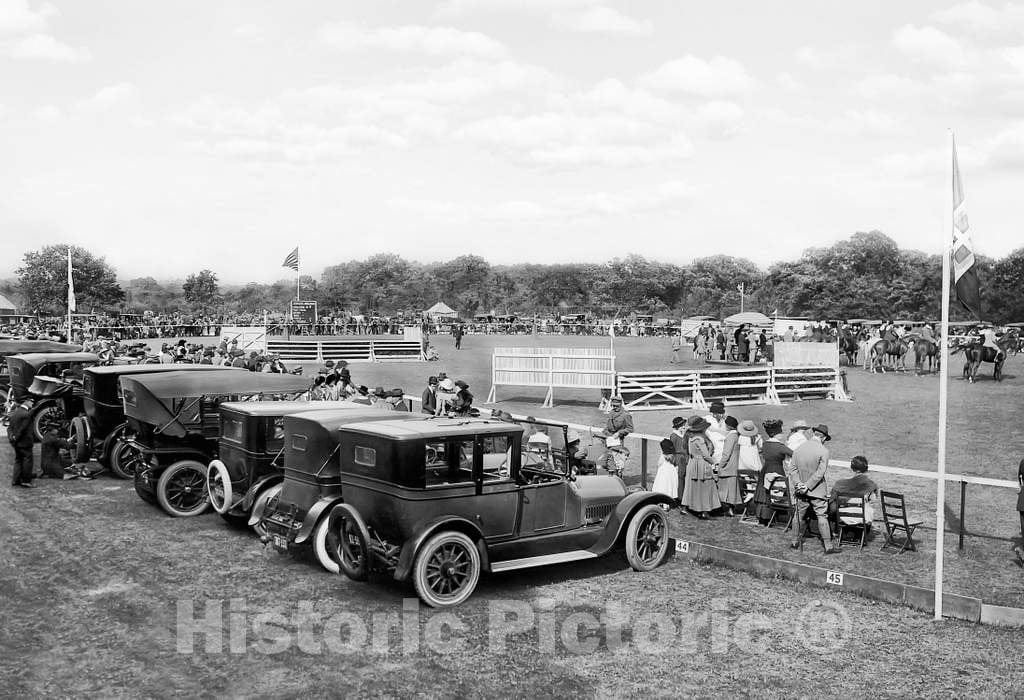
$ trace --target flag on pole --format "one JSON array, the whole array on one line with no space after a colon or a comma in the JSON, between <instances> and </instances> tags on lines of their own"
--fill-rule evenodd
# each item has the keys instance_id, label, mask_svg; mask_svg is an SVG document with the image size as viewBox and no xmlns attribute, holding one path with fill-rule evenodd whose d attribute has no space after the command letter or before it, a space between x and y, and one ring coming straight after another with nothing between
<instances>
[{"instance_id":1,"label":"flag on pole","mask_svg":"<svg viewBox=\"0 0 1024 700\"><path fill-rule=\"evenodd\" d=\"M975 256L970 235L963 188L959 169L954 137L953 144L953 230L952 260L954 285L957 299L964 308L978 320L982 318L981 309L980 284L975 267Z\"/></svg>"},{"instance_id":2,"label":"flag on pole","mask_svg":"<svg viewBox=\"0 0 1024 700\"><path fill-rule=\"evenodd\" d=\"M290 268L298 272L299 268L299 249L297 246L284 260L281 266Z\"/></svg>"},{"instance_id":3,"label":"flag on pole","mask_svg":"<svg viewBox=\"0 0 1024 700\"><path fill-rule=\"evenodd\" d=\"M71 252L70 246L67 252L67 281L68 285L67 294L67 305L70 312L76 311L76 298L73 279Z\"/></svg>"}]
</instances>

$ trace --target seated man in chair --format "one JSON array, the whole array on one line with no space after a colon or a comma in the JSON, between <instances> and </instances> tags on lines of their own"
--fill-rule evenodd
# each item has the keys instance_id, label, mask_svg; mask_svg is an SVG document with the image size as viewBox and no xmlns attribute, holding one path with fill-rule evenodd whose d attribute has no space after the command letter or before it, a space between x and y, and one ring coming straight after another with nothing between
<instances>
[{"instance_id":1,"label":"seated man in chair","mask_svg":"<svg viewBox=\"0 0 1024 700\"><path fill-rule=\"evenodd\" d=\"M874 512L871 500L878 488L877 484L867 476L868 462L864 456L859 455L851 458L850 469L855 473L852 477L836 481L832 489L829 500L829 511L834 514L837 509L837 497L841 495L865 499L865 511L866 521L870 523L873 519Z\"/></svg>"}]
</instances>

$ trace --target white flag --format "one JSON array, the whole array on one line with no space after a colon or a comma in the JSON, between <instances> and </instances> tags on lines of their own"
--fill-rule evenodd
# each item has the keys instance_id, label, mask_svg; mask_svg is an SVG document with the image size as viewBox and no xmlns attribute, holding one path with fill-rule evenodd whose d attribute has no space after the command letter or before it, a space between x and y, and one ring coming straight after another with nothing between
<instances>
[{"instance_id":1,"label":"white flag","mask_svg":"<svg viewBox=\"0 0 1024 700\"><path fill-rule=\"evenodd\" d=\"M67 278L68 282L67 301L69 312L73 312L76 311L76 299L73 280L71 254L71 250L69 246L67 254Z\"/></svg>"}]
</instances>

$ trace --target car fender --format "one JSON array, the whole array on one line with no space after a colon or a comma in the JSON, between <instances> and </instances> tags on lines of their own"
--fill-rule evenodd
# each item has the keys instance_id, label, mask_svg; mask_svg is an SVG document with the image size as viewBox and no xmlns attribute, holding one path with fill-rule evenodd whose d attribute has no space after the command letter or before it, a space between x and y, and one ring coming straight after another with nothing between
<instances>
[{"instance_id":1,"label":"car fender","mask_svg":"<svg viewBox=\"0 0 1024 700\"><path fill-rule=\"evenodd\" d=\"M295 543L300 544L304 542L311 536L320 520L323 513L343 503L343 499L339 496L334 497L323 497L311 506L307 513L299 530L296 534ZM356 512L350 507L351 512ZM333 509L329 512L333 514Z\"/></svg>"},{"instance_id":2,"label":"car fender","mask_svg":"<svg viewBox=\"0 0 1024 700\"><path fill-rule=\"evenodd\" d=\"M333 529L336 527L336 520L341 515L348 516L356 525L359 529L364 542L368 548L371 541L369 531L365 522L354 507L337 499L328 516L328 528ZM322 501L315 505L320 505Z\"/></svg>"},{"instance_id":3,"label":"car fender","mask_svg":"<svg viewBox=\"0 0 1024 700\"><path fill-rule=\"evenodd\" d=\"M414 526L413 530L415 534L406 540L402 547L394 574L395 580L403 581L408 578L415 560L415 555L426 540L435 533L446 526L451 526L455 529L464 532L474 539L481 557L481 569L489 572L489 560L486 547L482 533L477 525L465 518L457 516L441 516Z\"/></svg>"},{"instance_id":4,"label":"car fender","mask_svg":"<svg viewBox=\"0 0 1024 700\"><path fill-rule=\"evenodd\" d=\"M264 513L269 502L269 500L260 500L262 501L255 502L249 516L248 525L252 526L261 521ZM268 488L274 488L273 484L272 486Z\"/></svg>"},{"instance_id":5,"label":"car fender","mask_svg":"<svg viewBox=\"0 0 1024 700\"><path fill-rule=\"evenodd\" d=\"M610 515L603 534L588 550L599 556L606 554L616 546L635 512L644 506L651 504L663 504L672 505L674 500L664 494L647 491L638 491L629 494L617 504L616 508Z\"/></svg>"},{"instance_id":6,"label":"car fender","mask_svg":"<svg viewBox=\"0 0 1024 700\"><path fill-rule=\"evenodd\" d=\"M235 508L240 507L244 512L249 512L257 496L266 488L283 481L283 475L277 474L265 476L258 480L248 488L244 496L240 502Z\"/></svg>"}]
</instances>

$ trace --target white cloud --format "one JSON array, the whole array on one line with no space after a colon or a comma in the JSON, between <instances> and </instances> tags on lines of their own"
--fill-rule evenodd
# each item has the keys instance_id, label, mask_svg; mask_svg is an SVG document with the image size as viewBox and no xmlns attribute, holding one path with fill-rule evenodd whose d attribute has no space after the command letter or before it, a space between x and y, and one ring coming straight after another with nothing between
<instances>
[{"instance_id":1,"label":"white cloud","mask_svg":"<svg viewBox=\"0 0 1024 700\"><path fill-rule=\"evenodd\" d=\"M978 1L969 1L933 13L929 19L938 23L948 25L955 30L965 30L976 35L1006 35L1018 34L1024 26L1024 6L1008 3L997 9Z\"/></svg>"},{"instance_id":2,"label":"white cloud","mask_svg":"<svg viewBox=\"0 0 1024 700\"><path fill-rule=\"evenodd\" d=\"M546 202L518 199L487 203L447 200L406 198L394 198L388 201L389 206L441 221L452 222L481 221L499 223L543 222L569 223L585 220L618 218L648 212L670 213L679 210L695 197L697 189L688 183L674 180L659 183L651 187L629 189L615 192L599 191L579 195L555 197Z\"/></svg>"},{"instance_id":3,"label":"white cloud","mask_svg":"<svg viewBox=\"0 0 1024 700\"><path fill-rule=\"evenodd\" d=\"M597 5L568 12L559 12L554 15L552 22L557 27L574 32L630 36L646 36L653 33L653 23L649 20L641 20L630 17L610 7Z\"/></svg>"},{"instance_id":4,"label":"white cloud","mask_svg":"<svg viewBox=\"0 0 1024 700\"><path fill-rule=\"evenodd\" d=\"M869 100L885 100L913 98L927 89L923 84L904 76L893 74L868 75L854 84L853 88L856 93Z\"/></svg>"},{"instance_id":5,"label":"white cloud","mask_svg":"<svg viewBox=\"0 0 1024 700\"><path fill-rule=\"evenodd\" d=\"M638 82L641 86L670 93L680 93L708 97L735 95L747 92L753 87L754 82L742 64L736 60L720 56L707 60L688 55L665 63L655 70L640 77Z\"/></svg>"},{"instance_id":6,"label":"white cloud","mask_svg":"<svg viewBox=\"0 0 1024 700\"><path fill-rule=\"evenodd\" d=\"M775 79L776 84L783 89L790 92L802 92L806 90L806 85L805 85L791 74L786 72L782 72L777 75Z\"/></svg>"},{"instance_id":7,"label":"white cloud","mask_svg":"<svg viewBox=\"0 0 1024 700\"><path fill-rule=\"evenodd\" d=\"M932 26L917 27L913 25L905 25L894 33L893 44L897 50L913 60L941 68L956 68L964 65L966 61L965 51L958 41L944 32Z\"/></svg>"},{"instance_id":8,"label":"white cloud","mask_svg":"<svg viewBox=\"0 0 1024 700\"><path fill-rule=\"evenodd\" d=\"M48 34L31 34L0 45L0 51L9 57L18 60L40 60L58 63L80 63L90 60L91 56L87 50L75 48L60 41Z\"/></svg>"},{"instance_id":9,"label":"white cloud","mask_svg":"<svg viewBox=\"0 0 1024 700\"><path fill-rule=\"evenodd\" d=\"M79 108L86 111L101 112L134 99L138 92L132 83L123 82L101 88L89 98L79 103Z\"/></svg>"},{"instance_id":10,"label":"white cloud","mask_svg":"<svg viewBox=\"0 0 1024 700\"><path fill-rule=\"evenodd\" d=\"M443 19L460 18L480 12L529 14L536 15L545 15L549 13L581 8L596 4L597 0L444 0L435 12L435 16Z\"/></svg>"},{"instance_id":11,"label":"white cloud","mask_svg":"<svg viewBox=\"0 0 1024 700\"><path fill-rule=\"evenodd\" d=\"M409 53L419 53L431 56L474 56L484 58L499 58L505 55L505 47L498 41L482 33L462 31L451 27L434 27L410 25L404 26L371 28L351 23L338 22L325 25L318 30L317 37L321 44L335 50L358 51L373 49Z\"/></svg>"},{"instance_id":12,"label":"white cloud","mask_svg":"<svg viewBox=\"0 0 1024 700\"><path fill-rule=\"evenodd\" d=\"M35 8L26 0L0 0L0 36L7 35L19 35L42 32L46 30L49 18L57 14L56 8L48 3L40 3Z\"/></svg>"},{"instance_id":13,"label":"white cloud","mask_svg":"<svg viewBox=\"0 0 1024 700\"><path fill-rule=\"evenodd\" d=\"M55 106L51 105L46 105L36 108L33 112L33 117L39 121L46 123L53 123L58 121L64 116L61 110Z\"/></svg>"}]
</instances>

